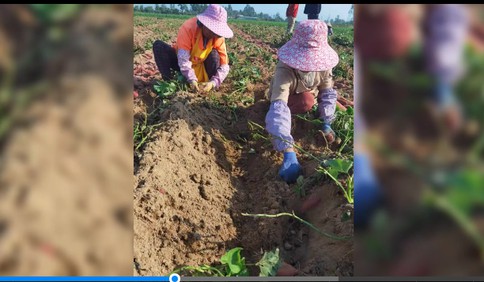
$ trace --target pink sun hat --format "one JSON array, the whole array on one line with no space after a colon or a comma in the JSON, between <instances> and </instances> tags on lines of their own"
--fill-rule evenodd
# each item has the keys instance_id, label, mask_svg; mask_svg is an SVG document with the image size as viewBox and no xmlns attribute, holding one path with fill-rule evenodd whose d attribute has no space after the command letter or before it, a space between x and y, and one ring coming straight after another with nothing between
<instances>
[{"instance_id":1,"label":"pink sun hat","mask_svg":"<svg viewBox=\"0 0 484 282\"><path fill-rule=\"evenodd\" d=\"M327 39L328 29L326 24L322 21L316 19L312 20L304 20L296 26L292 39L280 48L278 52L278 57L282 62L295 69L303 71L319 71L330 70L338 64L339 60L338 54L329 46Z\"/></svg>"},{"instance_id":2,"label":"pink sun hat","mask_svg":"<svg viewBox=\"0 0 484 282\"><path fill-rule=\"evenodd\" d=\"M221 6L216 4L210 4L203 13L197 15L197 19L204 25L216 34L225 38L229 38L233 37L233 32L227 24L227 13L225 9Z\"/></svg>"}]
</instances>

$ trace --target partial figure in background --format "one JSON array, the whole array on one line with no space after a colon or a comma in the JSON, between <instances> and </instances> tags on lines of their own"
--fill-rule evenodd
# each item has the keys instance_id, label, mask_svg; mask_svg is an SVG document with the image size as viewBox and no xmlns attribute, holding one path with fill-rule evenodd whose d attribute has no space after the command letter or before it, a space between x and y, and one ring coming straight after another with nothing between
<instances>
[{"instance_id":1,"label":"partial figure in background","mask_svg":"<svg viewBox=\"0 0 484 282\"><path fill-rule=\"evenodd\" d=\"M456 83L463 74L463 57L464 47L469 37L469 24L466 9L463 5L455 4L403 5L380 4L382 5L367 5L359 9L355 19L355 41L364 60L373 61L388 62L409 55L412 46L418 46L421 40L423 47L423 57L426 71L434 81L435 86L431 96L432 109L436 110L446 123L449 130L454 131L458 129L462 122L462 114L453 90ZM374 30L379 32L369 32Z\"/></svg>"},{"instance_id":2,"label":"partial figure in background","mask_svg":"<svg viewBox=\"0 0 484 282\"><path fill-rule=\"evenodd\" d=\"M469 16L465 7L459 4L432 4L427 7L427 15L424 22L424 48L427 70L434 80L435 88L432 97L433 102L436 107L438 114L443 115L444 120L450 132L454 132L462 125L462 114L459 103L454 92L455 86L464 73L464 49L469 33Z\"/></svg>"},{"instance_id":3,"label":"partial figure in background","mask_svg":"<svg viewBox=\"0 0 484 282\"><path fill-rule=\"evenodd\" d=\"M315 19L319 19L319 15L321 11L321 8L322 4L305 4L304 13L305 14L307 14L308 20Z\"/></svg>"},{"instance_id":4,"label":"partial figure in background","mask_svg":"<svg viewBox=\"0 0 484 282\"><path fill-rule=\"evenodd\" d=\"M274 76L271 82L269 92L271 104L265 119L266 129L271 136L274 149L284 154L283 163L279 171L281 178L288 183L295 182L302 171L297 159L296 153L293 148L294 140L291 134L291 114L302 114L312 110L313 106L317 103L319 117L323 123L322 128L323 134L329 144L335 140L335 134L330 125L335 118L335 113L337 97L337 91L333 88L332 69L339 63L339 56L329 45L327 39L327 27L324 22L316 20L305 20L297 25L292 39L279 49L278 54L279 59Z\"/></svg>"},{"instance_id":5,"label":"partial figure in background","mask_svg":"<svg viewBox=\"0 0 484 282\"><path fill-rule=\"evenodd\" d=\"M389 62L401 57L408 53L417 36L416 32L418 25L418 6L406 6L404 10L398 6L387 4L379 5L357 5L355 12L355 40L354 63L355 76L354 83L355 117L354 194L355 207L354 218L355 230L366 230L371 223L373 217L378 208L382 208L385 198L384 188L377 177L374 165L371 158L374 148L370 148L367 138L370 134L367 119L368 110L365 111L364 100L369 98L364 96L375 92L374 77L368 74L368 62Z\"/></svg>"},{"instance_id":6,"label":"partial figure in background","mask_svg":"<svg viewBox=\"0 0 484 282\"><path fill-rule=\"evenodd\" d=\"M314 19L319 20L319 15L321 11L322 4L305 4L304 14L307 14L308 19ZM328 28L328 36L334 35L333 34L333 29L331 23L327 22L326 24Z\"/></svg>"},{"instance_id":7,"label":"partial figure in background","mask_svg":"<svg viewBox=\"0 0 484 282\"><path fill-rule=\"evenodd\" d=\"M354 131L355 142L354 149L354 224L355 230L362 230L366 229L376 211L381 207L383 199L382 190L375 172L370 153L367 144L367 130L364 118L361 112L362 74L359 55L359 50L355 48L354 53L354 68L355 72L354 87L354 104L355 102Z\"/></svg>"},{"instance_id":8,"label":"partial figure in background","mask_svg":"<svg viewBox=\"0 0 484 282\"><path fill-rule=\"evenodd\" d=\"M360 49L360 58L365 66L367 61L390 61L407 55L412 45L419 40L419 23L421 20L422 8L421 4L400 5L390 4L380 4L370 5L360 4L356 6L354 19L355 33L355 48Z\"/></svg>"},{"instance_id":9,"label":"partial figure in background","mask_svg":"<svg viewBox=\"0 0 484 282\"><path fill-rule=\"evenodd\" d=\"M482 244L476 243L482 236L478 212L468 212L482 207L482 200L472 191L481 191L482 163L478 164L478 158L482 158L482 139L476 129L473 134L466 132L468 122L481 120L482 99L476 99L482 91L482 69L471 63L483 58L465 45L478 40L470 31L477 29L477 22L469 30L469 12L475 13L479 5L468 6L463 4L393 5L359 5L355 12L355 120L355 156L354 161L355 227L369 227L356 245L362 249L355 275L419 276L432 275L446 275L466 272L471 276L482 275ZM368 170L372 159L363 157L367 148L373 157L375 174ZM371 210L377 207L382 195L384 200L381 211L371 218ZM372 138L361 147L361 138L365 131ZM479 239L465 240L474 236ZM360 114L364 115L365 125Z\"/></svg>"},{"instance_id":10,"label":"partial figure in background","mask_svg":"<svg viewBox=\"0 0 484 282\"><path fill-rule=\"evenodd\" d=\"M462 122L462 114L454 90L455 85L464 72L463 59L464 49L468 35L468 17L464 5L454 4L432 4L427 6L408 6L404 7L392 5L365 6L364 9L358 9L358 13L355 18L356 31L355 36L355 72L359 73L355 82L365 75L357 67L357 54L361 55L365 61L390 62L409 55L412 46L417 46L418 40L422 40L424 64L427 72L433 80L433 91L430 97L432 109L437 111L443 119L447 128L452 132L458 129ZM376 201L377 197L370 198L371 193L359 193L359 186L363 187L367 177L361 173L363 180L358 179L359 172L357 168L359 160L355 152L355 210L368 204ZM361 218L368 216L355 211L355 226L367 221ZM361 85L357 87L355 83L355 100L360 89L366 89ZM355 124L362 123L362 116L355 117ZM355 136L359 135L357 126ZM421 21L423 29L419 30ZM356 220L357 216L363 220ZM361 109L361 102L358 107ZM379 32L369 32L374 30Z\"/></svg>"},{"instance_id":11,"label":"partial figure in background","mask_svg":"<svg viewBox=\"0 0 484 282\"><path fill-rule=\"evenodd\" d=\"M215 4L210 4L204 12L184 22L180 28L178 34L176 44L171 46L159 40L155 41L153 45L153 52L157 66L162 76L163 80L168 80L172 78L172 70L180 71L189 84L192 90L206 92L219 87L229 73L229 64L225 41L225 38L229 38L233 37L233 32L227 24L227 12L222 6Z\"/></svg>"},{"instance_id":12,"label":"partial figure in background","mask_svg":"<svg viewBox=\"0 0 484 282\"><path fill-rule=\"evenodd\" d=\"M295 24L299 6L299 4L289 4L286 11L286 15L288 23L287 30L287 34L292 34Z\"/></svg>"}]
</instances>

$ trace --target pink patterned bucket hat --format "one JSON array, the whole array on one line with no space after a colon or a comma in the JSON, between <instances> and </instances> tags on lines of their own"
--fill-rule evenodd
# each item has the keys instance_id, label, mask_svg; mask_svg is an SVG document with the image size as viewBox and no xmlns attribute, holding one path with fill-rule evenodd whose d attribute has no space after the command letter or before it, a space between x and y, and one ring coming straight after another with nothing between
<instances>
[{"instance_id":1,"label":"pink patterned bucket hat","mask_svg":"<svg viewBox=\"0 0 484 282\"><path fill-rule=\"evenodd\" d=\"M339 60L338 54L330 47L327 41L327 26L324 22L314 19L316 20L304 20L296 26L292 39L279 49L278 56L282 62L295 69L303 71L319 71L330 70L338 64Z\"/></svg>"},{"instance_id":2,"label":"pink patterned bucket hat","mask_svg":"<svg viewBox=\"0 0 484 282\"><path fill-rule=\"evenodd\" d=\"M233 37L233 32L227 24L227 13L225 9L221 6L216 4L210 4L203 13L197 15L197 19L204 25L216 34L225 38L229 38Z\"/></svg>"}]
</instances>

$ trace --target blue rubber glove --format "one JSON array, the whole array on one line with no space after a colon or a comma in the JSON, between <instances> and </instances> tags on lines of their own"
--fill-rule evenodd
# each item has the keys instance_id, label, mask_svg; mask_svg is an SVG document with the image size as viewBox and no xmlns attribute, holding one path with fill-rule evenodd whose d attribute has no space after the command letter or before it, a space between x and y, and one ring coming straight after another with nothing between
<instances>
[{"instance_id":1,"label":"blue rubber glove","mask_svg":"<svg viewBox=\"0 0 484 282\"><path fill-rule=\"evenodd\" d=\"M374 213L380 206L382 202L382 195L380 186L377 180L368 157L364 154L356 153L354 157L354 226L358 229L366 228L370 221Z\"/></svg>"},{"instance_id":2,"label":"blue rubber glove","mask_svg":"<svg viewBox=\"0 0 484 282\"><path fill-rule=\"evenodd\" d=\"M336 134L335 133L332 129L329 123L324 122L322 128L323 133L325 137L328 142L329 143L330 143L334 142L336 138Z\"/></svg>"},{"instance_id":3,"label":"blue rubber glove","mask_svg":"<svg viewBox=\"0 0 484 282\"><path fill-rule=\"evenodd\" d=\"M433 102L436 106L439 114L441 114L443 119L446 126L449 131L454 133L462 126L463 120L463 115L461 105L455 95L453 87L449 84L439 80L436 85L435 90L432 97Z\"/></svg>"},{"instance_id":4,"label":"blue rubber glove","mask_svg":"<svg viewBox=\"0 0 484 282\"><path fill-rule=\"evenodd\" d=\"M323 123L323 128L322 126L323 133L327 134L332 132L333 131L330 125L331 124L325 123Z\"/></svg>"},{"instance_id":5,"label":"blue rubber glove","mask_svg":"<svg viewBox=\"0 0 484 282\"><path fill-rule=\"evenodd\" d=\"M445 83L441 80L438 80L436 84L435 89L432 96L432 99L434 102L439 108L439 109L443 109L457 104L457 100L453 91L453 89L451 85L447 83Z\"/></svg>"},{"instance_id":6,"label":"blue rubber glove","mask_svg":"<svg viewBox=\"0 0 484 282\"><path fill-rule=\"evenodd\" d=\"M302 169L297 159L296 154L295 152L285 152L284 155L283 163L279 171L279 176L288 184L296 182L297 178L302 174Z\"/></svg>"}]
</instances>

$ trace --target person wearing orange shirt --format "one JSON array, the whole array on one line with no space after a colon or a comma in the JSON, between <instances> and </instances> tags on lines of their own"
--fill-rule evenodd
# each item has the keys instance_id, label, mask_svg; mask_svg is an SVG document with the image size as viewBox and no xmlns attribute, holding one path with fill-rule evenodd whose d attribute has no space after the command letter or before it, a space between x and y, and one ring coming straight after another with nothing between
<instances>
[{"instance_id":1,"label":"person wearing orange shirt","mask_svg":"<svg viewBox=\"0 0 484 282\"><path fill-rule=\"evenodd\" d=\"M180 71L189 84L192 90L206 92L219 87L229 73L229 62L226 48L225 39L233 37L233 32L227 24L227 12L222 6L215 4L210 4L204 12L184 22L179 30L176 42L173 47L160 40L155 41L153 45L153 51L156 64L162 76L163 80L168 80L172 78L172 70Z\"/></svg>"}]
</instances>

